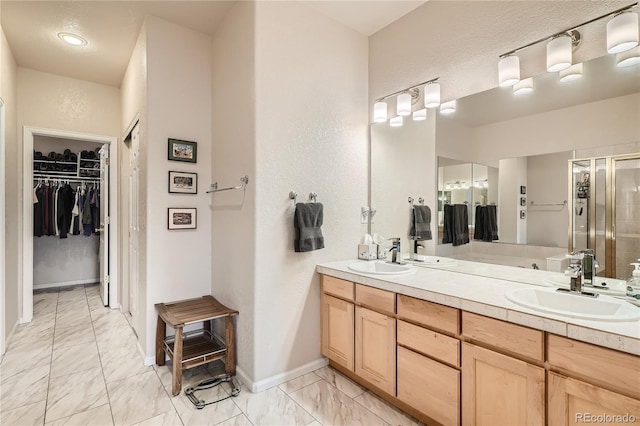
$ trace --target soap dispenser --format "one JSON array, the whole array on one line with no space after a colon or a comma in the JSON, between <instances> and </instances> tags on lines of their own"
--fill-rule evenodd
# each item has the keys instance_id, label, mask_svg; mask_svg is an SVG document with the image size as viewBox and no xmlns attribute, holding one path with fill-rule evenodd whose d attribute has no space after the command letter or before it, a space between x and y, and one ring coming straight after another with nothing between
<instances>
[{"instance_id":1,"label":"soap dispenser","mask_svg":"<svg viewBox=\"0 0 640 426\"><path fill-rule=\"evenodd\" d=\"M626 300L631 303L635 305L640 306L640 263L631 263L630 265L634 266L634 269L632 273L632 277L627 281L626 294Z\"/></svg>"}]
</instances>

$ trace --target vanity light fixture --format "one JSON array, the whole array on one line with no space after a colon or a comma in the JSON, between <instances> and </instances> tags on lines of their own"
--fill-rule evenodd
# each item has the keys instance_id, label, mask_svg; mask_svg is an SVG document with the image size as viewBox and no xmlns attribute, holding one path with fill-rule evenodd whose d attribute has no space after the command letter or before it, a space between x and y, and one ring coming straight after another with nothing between
<instances>
[{"instance_id":1,"label":"vanity light fixture","mask_svg":"<svg viewBox=\"0 0 640 426\"><path fill-rule=\"evenodd\" d=\"M396 116L390 119L390 126L393 127L401 127L403 124L403 117L401 116Z\"/></svg>"},{"instance_id":2,"label":"vanity light fixture","mask_svg":"<svg viewBox=\"0 0 640 426\"><path fill-rule=\"evenodd\" d=\"M414 85L408 88L390 94L377 99L374 104L374 122L380 123L387 120L387 100L394 97L396 98L396 112L398 116L411 115L412 106L416 104L420 97L420 87L425 85L425 103L427 98L427 91L426 87L438 83L434 83L439 79L434 77L434 79ZM439 104L439 83L438 86L438 106ZM421 118L413 118L418 120Z\"/></svg>"},{"instance_id":3,"label":"vanity light fixture","mask_svg":"<svg viewBox=\"0 0 640 426\"><path fill-rule=\"evenodd\" d=\"M638 1L594 18L572 27L532 42L500 55L499 70L499 80L501 86L508 86L508 79L503 74L503 68L506 74L508 59L518 52L540 43L547 42L547 71L556 72L569 68L572 64L572 53L580 44L582 37L578 29L592 23L608 17L613 17L607 24L607 53L620 53L633 48L639 45L639 18L637 13L631 9L638 6ZM618 64L623 60L617 59ZM512 58L510 61L516 62Z\"/></svg>"},{"instance_id":4,"label":"vanity light fixture","mask_svg":"<svg viewBox=\"0 0 640 426\"><path fill-rule=\"evenodd\" d=\"M568 33L557 36L548 42L546 49L547 55L547 71L552 72L557 72L569 68L572 64L573 37ZM575 33L579 34L576 30Z\"/></svg>"},{"instance_id":5,"label":"vanity light fixture","mask_svg":"<svg viewBox=\"0 0 640 426\"><path fill-rule=\"evenodd\" d=\"M620 53L638 46L639 42L639 22L638 13L626 10L613 17L607 24L607 52L611 54Z\"/></svg>"},{"instance_id":6,"label":"vanity light fixture","mask_svg":"<svg viewBox=\"0 0 640 426\"><path fill-rule=\"evenodd\" d=\"M616 67L627 67L635 65L640 64L640 46L635 47L635 48L616 54Z\"/></svg>"},{"instance_id":7,"label":"vanity light fixture","mask_svg":"<svg viewBox=\"0 0 640 426\"><path fill-rule=\"evenodd\" d=\"M530 77L519 81L519 82L513 85L513 93L516 95L520 95L529 93L533 91L534 89L533 83L533 79L534 78Z\"/></svg>"},{"instance_id":8,"label":"vanity light fixture","mask_svg":"<svg viewBox=\"0 0 640 426\"><path fill-rule=\"evenodd\" d=\"M59 34L58 32L58 37L63 41L70 45L77 46L87 45L87 41L83 38L77 35L69 33L64 32L60 32Z\"/></svg>"},{"instance_id":9,"label":"vanity light fixture","mask_svg":"<svg viewBox=\"0 0 640 426\"><path fill-rule=\"evenodd\" d=\"M452 101L444 102L440 107L440 113L443 114L451 114L455 112L456 110L456 100L450 100Z\"/></svg>"},{"instance_id":10,"label":"vanity light fixture","mask_svg":"<svg viewBox=\"0 0 640 426\"><path fill-rule=\"evenodd\" d=\"M559 72L559 81L564 82L568 82L577 80L583 77L583 63L579 63L573 65L566 69Z\"/></svg>"},{"instance_id":11,"label":"vanity light fixture","mask_svg":"<svg viewBox=\"0 0 640 426\"><path fill-rule=\"evenodd\" d=\"M441 102L440 95L441 90L440 85L436 80L427 83L424 88L424 106L427 108L435 108L439 106Z\"/></svg>"},{"instance_id":12,"label":"vanity light fixture","mask_svg":"<svg viewBox=\"0 0 640 426\"><path fill-rule=\"evenodd\" d=\"M412 95L407 92L406 93L402 93L397 96L397 115L403 116L410 115L411 113Z\"/></svg>"},{"instance_id":13,"label":"vanity light fixture","mask_svg":"<svg viewBox=\"0 0 640 426\"><path fill-rule=\"evenodd\" d=\"M412 117L414 121L422 121L427 119L427 109L425 108L423 108L419 110L413 112L413 116Z\"/></svg>"},{"instance_id":14,"label":"vanity light fixture","mask_svg":"<svg viewBox=\"0 0 640 426\"><path fill-rule=\"evenodd\" d=\"M507 87L512 86L520 81L520 65L518 56L509 55L501 58L498 64L499 83L500 87Z\"/></svg>"},{"instance_id":15,"label":"vanity light fixture","mask_svg":"<svg viewBox=\"0 0 640 426\"><path fill-rule=\"evenodd\" d=\"M387 103L382 101L379 101L374 104L374 122L385 122L387 119Z\"/></svg>"}]
</instances>

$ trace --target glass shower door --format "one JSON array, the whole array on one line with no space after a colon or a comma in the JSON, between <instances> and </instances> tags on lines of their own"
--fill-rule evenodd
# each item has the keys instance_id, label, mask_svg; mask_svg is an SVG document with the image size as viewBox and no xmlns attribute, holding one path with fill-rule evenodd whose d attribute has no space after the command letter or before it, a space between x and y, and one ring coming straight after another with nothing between
<instances>
[{"instance_id":1,"label":"glass shower door","mask_svg":"<svg viewBox=\"0 0 640 426\"><path fill-rule=\"evenodd\" d=\"M640 221L637 219L640 211L640 157L634 156L613 158L611 168L612 172L611 181L612 185L611 198L613 208L610 214L612 219L610 227L612 255L611 265L614 278L625 279L629 277L633 268L629 264L633 262L637 262L640 257Z\"/></svg>"}]
</instances>

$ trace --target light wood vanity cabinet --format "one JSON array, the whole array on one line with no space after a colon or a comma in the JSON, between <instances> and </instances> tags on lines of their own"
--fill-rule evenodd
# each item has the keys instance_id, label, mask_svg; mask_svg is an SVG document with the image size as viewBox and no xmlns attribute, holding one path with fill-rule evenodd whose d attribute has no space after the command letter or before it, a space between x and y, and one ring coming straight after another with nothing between
<instances>
[{"instance_id":1,"label":"light wood vanity cabinet","mask_svg":"<svg viewBox=\"0 0 640 426\"><path fill-rule=\"evenodd\" d=\"M354 336L355 316L355 306L353 302L353 283L322 275L321 316L321 353L334 362L351 371L354 371L354 350L355 340ZM344 297L349 300L340 299L332 295Z\"/></svg>"},{"instance_id":2,"label":"light wood vanity cabinet","mask_svg":"<svg viewBox=\"0 0 640 426\"><path fill-rule=\"evenodd\" d=\"M323 275L322 280L322 353L330 359L332 366L388 401L427 424L460 425L571 425L588 423L587 416L634 416L637 422L640 418L640 357L453 308Z\"/></svg>"}]
</instances>

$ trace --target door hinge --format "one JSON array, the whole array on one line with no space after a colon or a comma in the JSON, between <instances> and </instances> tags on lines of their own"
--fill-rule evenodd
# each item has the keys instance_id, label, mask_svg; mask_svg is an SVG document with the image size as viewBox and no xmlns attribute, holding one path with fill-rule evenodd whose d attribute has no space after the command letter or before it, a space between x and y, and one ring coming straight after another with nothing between
<instances>
[{"instance_id":1,"label":"door hinge","mask_svg":"<svg viewBox=\"0 0 640 426\"><path fill-rule=\"evenodd\" d=\"M105 219L105 225L110 224L110 216L107 216Z\"/></svg>"},{"instance_id":2,"label":"door hinge","mask_svg":"<svg viewBox=\"0 0 640 426\"><path fill-rule=\"evenodd\" d=\"M110 275L106 275L105 278L105 284L109 284L110 282Z\"/></svg>"},{"instance_id":3,"label":"door hinge","mask_svg":"<svg viewBox=\"0 0 640 426\"><path fill-rule=\"evenodd\" d=\"M110 157L107 157L105 160L105 163L108 167L110 164Z\"/></svg>"}]
</instances>

